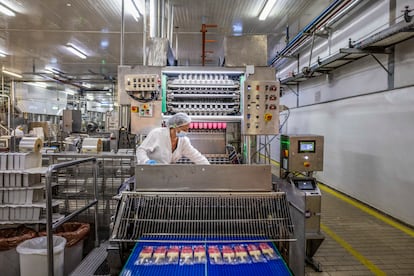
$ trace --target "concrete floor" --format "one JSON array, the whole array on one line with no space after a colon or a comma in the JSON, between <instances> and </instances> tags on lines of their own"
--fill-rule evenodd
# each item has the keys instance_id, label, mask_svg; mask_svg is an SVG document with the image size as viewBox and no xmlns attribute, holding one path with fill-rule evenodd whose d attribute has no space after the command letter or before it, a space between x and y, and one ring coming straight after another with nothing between
<instances>
[{"instance_id":1,"label":"concrete floor","mask_svg":"<svg viewBox=\"0 0 414 276\"><path fill-rule=\"evenodd\" d=\"M322 192L322 207L321 230L326 237L313 259L320 263L321 272L316 272L310 267L306 267L306 275L330 275L334 276L343 275L414 275L414 229L406 226L374 210L323 185L319 185Z\"/></svg>"}]
</instances>

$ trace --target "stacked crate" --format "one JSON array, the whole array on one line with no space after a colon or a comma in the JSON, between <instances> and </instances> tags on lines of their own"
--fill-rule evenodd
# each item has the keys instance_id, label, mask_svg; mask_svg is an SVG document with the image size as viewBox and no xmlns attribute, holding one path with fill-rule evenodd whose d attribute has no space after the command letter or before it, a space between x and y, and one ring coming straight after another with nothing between
<instances>
[{"instance_id":1,"label":"stacked crate","mask_svg":"<svg viewBox=\"0 0 414 276\"><path fill-rule=\"evenodd\" d=\"M42 171L39 170L41 163L41 153L0 153L0 224L9 224L23 222L37 222L40 220L41 210L45 208L44 198L45 192L41 176Z\"/></svg>"}]
</instances>

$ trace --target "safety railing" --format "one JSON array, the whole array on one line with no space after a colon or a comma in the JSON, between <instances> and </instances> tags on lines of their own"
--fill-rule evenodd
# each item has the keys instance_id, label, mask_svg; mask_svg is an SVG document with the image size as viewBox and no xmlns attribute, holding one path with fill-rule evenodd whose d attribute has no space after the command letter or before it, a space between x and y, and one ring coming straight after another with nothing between
<instances>
[{"instance_id":1,"label":"safety railing","mask_svg":"<svg viewBox=\"0 0 414 276\"><path fill-rule=\"evenodd\" d=\"M53 243L53 230L74 217L90 208L98 203L97 184L97 178L98 168L97 161L95 157L86 158L50 165L47 170L45 177L46 177L46 198L47 240L47 251L48 273L49 276L53 276L54 274ZM53 192L52 188L53 184L53 176L58 173L58 170L89 162L93 163L93 168L92 172L93 176L93 192L94 196L93 200L81 208L78 209L58 220L54 222L53 219L52 200L53 196ZM94 210L95 230L95 246L99 246L99 241L97 228L98 222L98 210L95 206Z\"/></svg>"}]
</instances>

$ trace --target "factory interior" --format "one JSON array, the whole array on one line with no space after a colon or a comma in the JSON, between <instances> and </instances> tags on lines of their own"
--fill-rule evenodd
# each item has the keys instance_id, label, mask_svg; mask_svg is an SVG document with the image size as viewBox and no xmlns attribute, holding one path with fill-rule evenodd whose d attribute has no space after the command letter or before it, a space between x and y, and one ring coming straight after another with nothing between
<instances>
[{"instance_id":1,"label":"factory interior","mask_svg":"<svg viewBox=\"0 0 414 276\"><path fill-rule=\"evenodd\" d=\"M312 275L331 276L354 275L414 275L414 182L412 178L414 123L414 0L53 0L0 0L0 52L1 74L0 114L0 274L5 276L174 275ZM140 161L137 150L156 140L150 131L169 129L171 163L152 160ZM174 160L184 140L208 162L196 162L188 150ZM173 120L183 113L192 120L179 125ZM186 137L179 137L181 127L186 128ZM147 155L165 146L157 144Z\"/></svg>"}]
</instances>

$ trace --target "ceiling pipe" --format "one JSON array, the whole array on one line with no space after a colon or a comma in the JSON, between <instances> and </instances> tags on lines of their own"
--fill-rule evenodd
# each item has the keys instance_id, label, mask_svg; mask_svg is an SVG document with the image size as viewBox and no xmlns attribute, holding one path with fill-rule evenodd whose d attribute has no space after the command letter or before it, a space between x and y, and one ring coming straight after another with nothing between
<instances>
[{"instance_id":1,"label":"ceiling pipe","mask_svg":"<svg viewBox=\"0 0 414 276\"><path fill-rule=\"evenodd\" d=\"M313 20L289 42L285 48L281 51L271 60L270 65L274 65L280 58L286 55L290 52L296 47L304 41L309 39L307 34L316 30L325 24L329 20L331 19L350 3L355 0L350 0L346 1L342 0L337 0L332 3L318 16Z\"/></svg>"},{"instance_id":2,"label":"ceiling pipe","mask_svg":"<svg viewBox=\"0 0 414 276\"><path fill-rule=\"evenodd\" d=\"M121 30L120 47L120 65L121 67L124 63L124 42L125 24L125 0L122 0L121 9Z\"/></svg>"}]
</instances>

